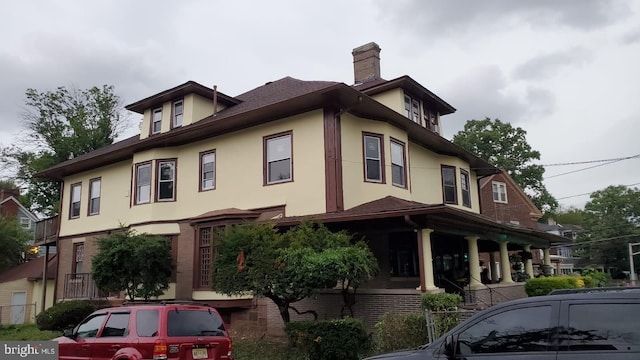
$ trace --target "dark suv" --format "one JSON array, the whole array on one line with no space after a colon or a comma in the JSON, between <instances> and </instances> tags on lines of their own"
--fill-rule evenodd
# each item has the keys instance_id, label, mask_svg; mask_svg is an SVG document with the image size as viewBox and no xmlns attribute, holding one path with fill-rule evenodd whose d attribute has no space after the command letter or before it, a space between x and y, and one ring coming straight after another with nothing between
<instances>
[{"instance_id":1,"label":"dark suv","mask_svg":"<svg viewBox=\"0 0 640 360\"><path fill-rule=\"evenodd\" d=\"M404 360L451 359L481 359L486 360L499 359L546 360L623 360L640 359L640 291L592 292L586 291L555 294L547 296L526 298L496 305L475 315L432 343L418 349L376 356L368 359Z\"/></svg>"},{"instance_id":2,"label":"dark suv","mask_svg":"<svg viewBox=\"0 0 640 360\"><path fill-rule=\"evenodd\" d=\"M127 305L102 309L95 311L72 330L65 331L64 336L55 339L59 344L59 359L104 359L123 360L144 359L167 360L186 360L209 359L216 360L233 360L232 351L232 343L219 313L212 307L196 304L164 303L152 304Z\"/></svg>"}]
</instances>

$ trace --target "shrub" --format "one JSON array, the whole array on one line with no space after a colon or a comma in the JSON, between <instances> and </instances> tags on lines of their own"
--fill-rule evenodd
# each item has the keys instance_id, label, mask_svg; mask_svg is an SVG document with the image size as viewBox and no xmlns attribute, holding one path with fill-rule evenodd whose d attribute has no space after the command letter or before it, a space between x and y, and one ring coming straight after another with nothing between
<instances>
[{"instance_id":1,"label":"shrub","mask_svg":"<svg viewBox=\"0 0 640 360\"><path fill-rule=\"evenodd\" d=\"M300 348L303 351L308 354L310 360L356 360L368 350L370 346L370 339L361 321L353 318L346 318L345 319L318 321L304 321L292 322L286 325L285 330L291 346Z\"/></svg>"},{"instance_id":2,"label":"shrub","mask_svg":"<svg viewBox=\"0 0 640 360\"><path fill-rule=\"evenodd\" d=\"M421 313L408 313L404 314L390 313L385 313L379 322L375 324L376 334L375 342L376 344L376 350L380 352L389 352L402 349L415 348L428 342L425 314Z\"/></svg>"},{"instance_id":3,"label":"shrub","mask_svg":"<svg viewBox=\"0 0 640 360\"><path fill-rule=\"evenodd\" d=\"M590 287L604 287L609 285L612 279L608 273L602 272L592 268L586 268L581 271L584 278L588 277L592 279L592 282L585 286Z\"/></svg>"},{"instance_id":4,"label":"shrub","mask_svg":"<svg viewBox=\"0 0 640 360\"><path fill-rule=\"evenodd\" d=\"M422 297L422 303L421 305L423 310L438 311L442 311L456 309L463 299L459 294L441 293L434 294L424 294Z\"/></svg>"},{"instance_id":5,"label":"shrub","mask_svg":"<svg viewBox=\"0 0 640 360\"><path fill-rule=\"evenodd\" d=\"M541 296L549 294L552 290L559 289L567 289L588 287L591 286L592 279L588 277L566 276L559 277L545 277L529 279L525 285L525 290L528 296Z\"/></svg>"},{"instance_id":6,"label":"shrub","mask_svg":"<svg viewBox=\"0 0 640 360\"><path fill-rule=\"evenodd\" d=\"M43 330L63 331L68 328L73 327L97 309L97 305L89 301L84 300L80 301L69 301L58 303L40 313L36 317L36 322L38 329Z\"/></svg>"}]
</instances>

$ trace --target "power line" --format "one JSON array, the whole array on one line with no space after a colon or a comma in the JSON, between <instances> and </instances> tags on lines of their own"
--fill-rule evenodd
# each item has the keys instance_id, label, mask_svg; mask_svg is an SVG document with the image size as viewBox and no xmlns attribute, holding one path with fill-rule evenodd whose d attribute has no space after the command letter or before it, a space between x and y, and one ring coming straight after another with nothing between
<instances>
[{"instance_id":1,"label":"power line","mask_svg":"<svg viewBox=\"0 0 640 360\"><path fill-rule=\"evenodd\" d=\"M585 193L568 196L557 198L556 199L556 200L560 200L577 197L589 195L601 190L598 190L594 191ZM622 186L629 187L640 185L640 182L636 183L626 185L622 185Z\"/></svg>"},{"instance_id":2,"label":"power line","mask_svg":"<svg viewBox=\"0 0 640 360\"><path fill-rule=\"evenodd\" d=\"M626 160L640 157L640 154L637 155L624 157L612 158L608 159L592 160L583 161L571 162L559 163L545 164L540 165L544 167L564 166L577 165L586 164L597 163L606 162L610 162Z\"/></svg>"},{"instance_id":3,"label":"power line","mask_svg":"<svg viewBox=\"0 0 640 360\"><path fill-rule=\"evenodd\" d=\"M594 168L612 164L621 161L640 157L640 154L638 154L633 156L622 158L620 158L613 160L600 164L587 167L563 173L553 175L544 177L544 181L545 180L561 176L583 171Z\"/></svg>"}]
</instances>

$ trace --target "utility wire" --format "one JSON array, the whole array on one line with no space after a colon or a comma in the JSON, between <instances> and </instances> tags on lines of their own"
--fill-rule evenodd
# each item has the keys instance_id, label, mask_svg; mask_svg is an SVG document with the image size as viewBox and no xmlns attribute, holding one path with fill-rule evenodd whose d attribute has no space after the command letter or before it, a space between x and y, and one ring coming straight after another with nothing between
<instances>
[{"instance_id":1,"label":"utility wire","mask_svg":"<svg viewBox=\"0 0 640 360\"><path fill-rule=\"evenodd\" d=\"M573 162L545 164L540 165L544 167L565 166L576 165L586 164L597 163L606 162L610 162L626 160L640 157L640 154L637 155L624 157L612 158L608 159L592 160Z\"/></svg>"},{"instance_id":2,"label":"utility wire","mask_svg":"<svg viewBox=\"0 0 640 360\"><path fill-rule=\"evenodd\" d=\"M544 177L544 181L545 180L561 176L583 171L594 168L612 164L621 161L640 157L640 154L638 154L633 156L622 158L620 158L613 160L600 164L587 167L563 173L553 175Z\"/></svg>"}]
</instances>

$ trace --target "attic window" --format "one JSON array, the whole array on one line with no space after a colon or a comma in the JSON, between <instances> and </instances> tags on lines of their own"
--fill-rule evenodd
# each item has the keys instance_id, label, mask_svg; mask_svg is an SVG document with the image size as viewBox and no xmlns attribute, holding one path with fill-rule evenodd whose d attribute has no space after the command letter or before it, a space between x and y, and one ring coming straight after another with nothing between
<instances>
[{"instance_id":1,"label":"attic window","mask_svg":"<svg viewBox=\"0 0 640 360\"><path fill-rule=\"evenodd\" d=\"M151 126L152 134L156 134L160 133L161 129L162 113L162 108L158 108L153 110L152 115L152 122Z\"/></svg>"},{"instance_id":2,"label":"attic window","mask_svg":"<svg viewBox=\"0 0 640 360\"><path fill-rule=\"evenodd\" d=\"M405 112L405 116L415 122L421 125L421 121L420 102L416 99L415 99L408 95L404 95Z\"/></svg>"},{"instance_id":3,"label":"attic window","mask_svg":"<svg viewBox=\"0 0 640 360\"><path fill-rule=\"evenodd\" d=\"M183 120L183 101L181 100L173 103L173 106L172 127L178 127L182 126Z\"/></svg>"},{"instance_id":4,"label":"attic window","mask_svg":"<svg viewBox=\"0 0 640 360\"><path fill-rule=\"evenodd\" d=\"M492 184L493 200L497 203L507 203L507 195L506 184L503 182L497 182L493 181Z\"/></svg>"}]
</instances>

